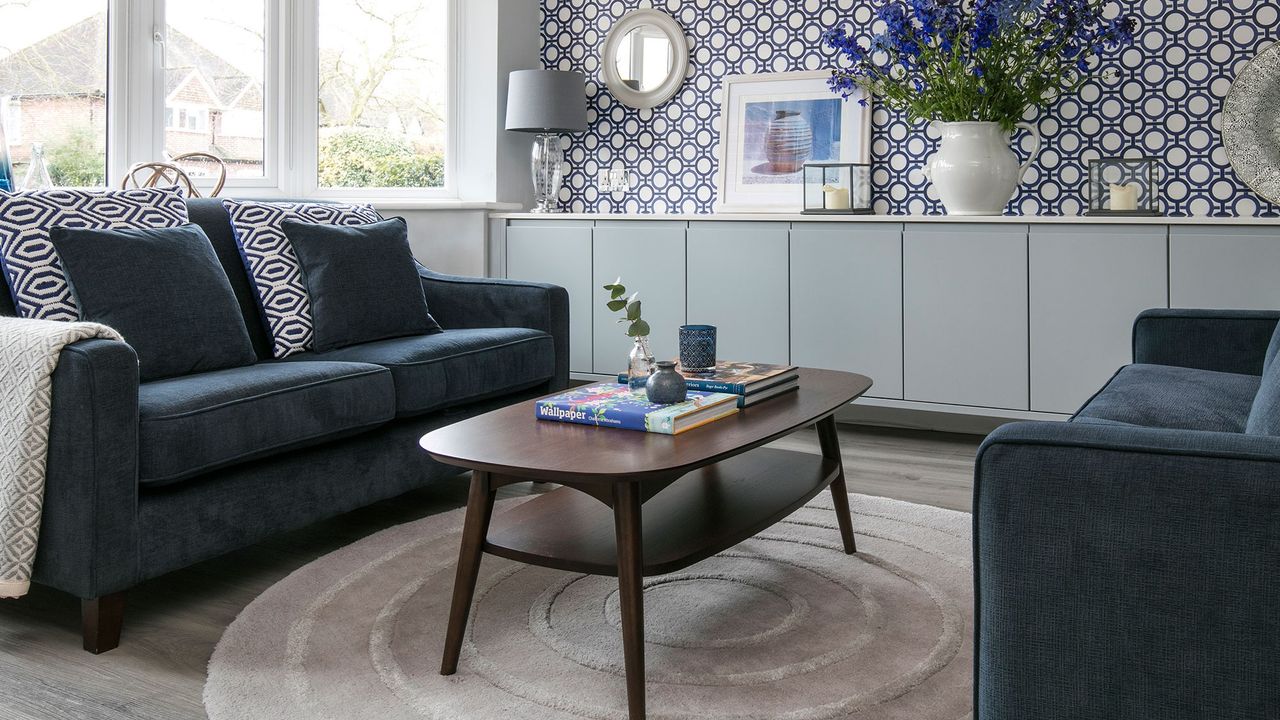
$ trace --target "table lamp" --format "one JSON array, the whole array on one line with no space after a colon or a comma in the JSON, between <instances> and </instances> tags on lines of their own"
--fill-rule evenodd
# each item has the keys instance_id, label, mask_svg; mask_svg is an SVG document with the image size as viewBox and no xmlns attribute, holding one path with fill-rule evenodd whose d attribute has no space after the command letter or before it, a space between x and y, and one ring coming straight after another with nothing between
<instances>
[{"instance_id":1,"label":"table lamp","mask_svg":"<svg viewBox=\"0 0 1280 720\"><path fill-rule=\"evenodd\" d=\"M539 70L521 70L510 73L506 122L506 130L537 134L532 151L532 174L535 192L535 213L559 213L559 194L562 181L564 157L560 134L584 132L587 128L585 75L575 71Z\"/></svg>"}]
</instances>

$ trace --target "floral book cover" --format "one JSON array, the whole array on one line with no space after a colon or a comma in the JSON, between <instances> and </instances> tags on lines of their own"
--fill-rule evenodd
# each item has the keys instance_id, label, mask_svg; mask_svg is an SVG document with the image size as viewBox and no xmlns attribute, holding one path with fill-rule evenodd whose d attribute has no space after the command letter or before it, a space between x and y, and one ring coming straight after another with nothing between
<instances>
[{"instance_id":1,"label":"floral book cover","mask_svg":"<svg viewBox=\"0 0 1280 720\"><path fill-rule=\"evenodd\" d=\"M535 402L535 414L538 419L667 434L677 434L736 412L738 396L730 394L690 391L686 402L669 405L654 404L647 400L644 390L616 384L598 384L573 389L554 397Z\"/></svg>"}]
</instances>

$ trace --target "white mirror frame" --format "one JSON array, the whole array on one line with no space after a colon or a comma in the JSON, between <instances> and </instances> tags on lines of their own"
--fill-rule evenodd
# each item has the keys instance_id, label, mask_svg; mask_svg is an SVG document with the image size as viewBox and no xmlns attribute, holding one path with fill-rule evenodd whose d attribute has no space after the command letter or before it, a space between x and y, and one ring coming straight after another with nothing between
<instances>
[{"instance_id":1,"label":"white mirror frame","mask_svg":"<svg viewBox=\"0 0 1280 720\"><path fill-rule=\"evenodd\" d=\"M614 24L610 31L604 47L601 65L606 86L612 95L626 106L641 109L653 108L670 100L685 82L689 66L689 47L683 29L673 17L659 10L651 9L639 9L627 13ZM617 69L616 54L624 38L635 29L645 25L654 25L662 31L672 46L673 62L667 77L661 85L651 91L638 91L625 84Z\"/></svg>"}]
</instances>

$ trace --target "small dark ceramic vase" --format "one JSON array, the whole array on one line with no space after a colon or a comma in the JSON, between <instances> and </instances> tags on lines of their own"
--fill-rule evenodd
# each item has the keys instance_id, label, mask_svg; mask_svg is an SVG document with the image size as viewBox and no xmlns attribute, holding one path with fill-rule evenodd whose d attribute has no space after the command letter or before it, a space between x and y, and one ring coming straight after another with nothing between
<instances>
[{"instance_id":1,"label":"small dark ceramic vase","mask_svg":"<svg viewBox=\"0 0 1280 720\"><path fill-rule=\"evenodd\" d=\"M683 376L675 370L675 361L659 361L657 364L658 370L650 376L646 384L646 394L649 401L655 404L672 404L686 401L687 395L687 385Z\"/></svg>"}]
</instances>

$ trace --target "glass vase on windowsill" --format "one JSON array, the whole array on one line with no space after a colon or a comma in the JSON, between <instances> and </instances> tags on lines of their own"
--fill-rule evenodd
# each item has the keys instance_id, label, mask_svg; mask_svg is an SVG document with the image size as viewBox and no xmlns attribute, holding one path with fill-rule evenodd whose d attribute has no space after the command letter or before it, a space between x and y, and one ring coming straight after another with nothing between
<instances>
[{"instance_id":1,"label":"glass vase on windowsill","mask_svg":"<svg viewBox=\"0 0 1280 720\"><path fill-rule=\"evenodd\" d=\"M54 187L45 157L44 147L42 143L32 143L30 163L21 189L26 191L37 190L47 190Z\"/></svg>"},{"instance_id":2,"label":"glass vase on windowsill","mask_svg":"<svg viewBox=\"0 0 1280 720\"><path fill-rule=\"evenodd\" d=\"M631 388L636 389L644 387L647 381L654 370L656 363L655 359L650 350L648 336L634 336L634 343L628 357L627 375L628 383Z\"/></svg>"}]
</instances>

